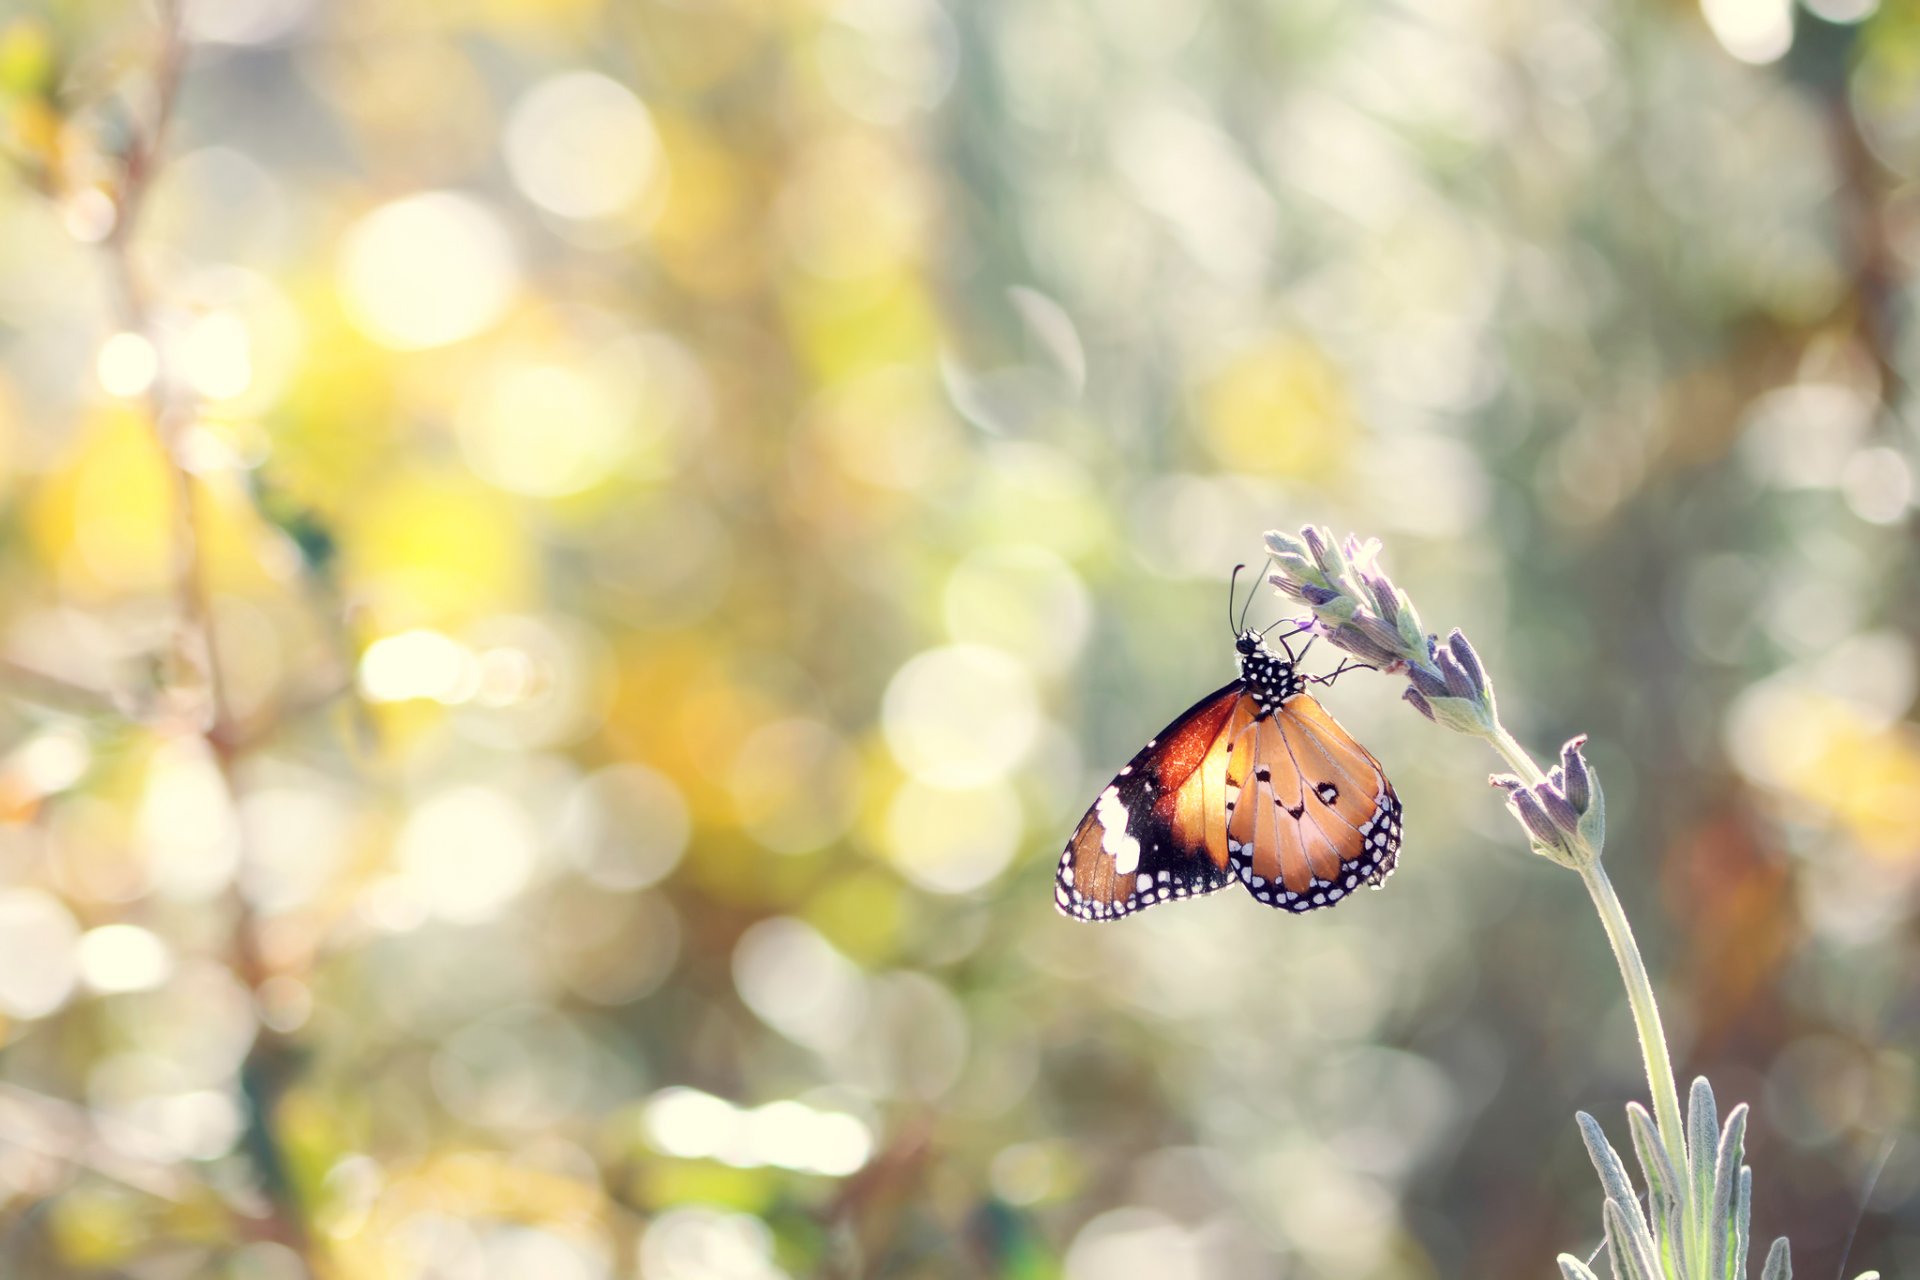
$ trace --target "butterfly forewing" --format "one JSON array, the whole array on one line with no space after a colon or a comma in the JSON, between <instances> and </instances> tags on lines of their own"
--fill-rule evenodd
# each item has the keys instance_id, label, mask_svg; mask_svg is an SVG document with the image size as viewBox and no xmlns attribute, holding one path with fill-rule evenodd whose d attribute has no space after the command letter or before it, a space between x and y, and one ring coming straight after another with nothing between
<instances>
[{"instance_id":1,"label":"butterfly forewing","mask_svg":"<svg viewBox=\"0 0 1920 1280\"><path fill-rule=\"evenodd\" d=\"M1197 703L1142 749L1100 794L1075 831L1061 857L1056 884L1056 901L1062 911L1081 920L1115 920L1158 902L1208 893L1226 885L1231 875L1225 840L1228 760L1234 726L1252 718L1238 680Z\"/></svg>"}]
</instances>

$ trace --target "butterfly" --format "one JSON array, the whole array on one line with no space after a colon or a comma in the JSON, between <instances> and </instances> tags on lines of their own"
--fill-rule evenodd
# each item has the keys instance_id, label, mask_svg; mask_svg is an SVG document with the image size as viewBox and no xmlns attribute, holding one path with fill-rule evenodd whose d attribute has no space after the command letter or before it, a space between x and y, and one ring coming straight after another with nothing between
<instances>
[{"instance_id":1,"label":"butterfly","mask_svg":"<svg viewBox=\"0 0 1920 1280\"><path fill-rule=\"evenodd\" d=\"M1298 913L1336 904L1364 886L1379 887L1395 867L1402 836L1401 805L1378 760L1339 725L1306 690L1307 683L1330 684L1348 665L1322 677L1303 677L1287 636L1277 638L1284 655L1270 648L1262 633L1241 628L1235 640L1240 677L1199 701L1148 743L1105 787L1076 828L1060 858L1054 895L1060 912L1083 921L1116 920L1161 902L1204 895L1238 880L1258 902Z\"/></svg>"}]
</instances>

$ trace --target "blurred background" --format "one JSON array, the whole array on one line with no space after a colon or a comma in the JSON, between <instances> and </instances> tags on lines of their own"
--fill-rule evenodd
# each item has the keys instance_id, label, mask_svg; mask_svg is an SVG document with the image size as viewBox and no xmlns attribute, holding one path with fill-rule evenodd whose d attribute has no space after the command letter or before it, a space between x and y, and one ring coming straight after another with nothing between
<instances>
[{"instance_id":1,"label":"blurred background","mask_svg":"<svg viewBox=\"0 0 1920 1280\"><path fill-rule=\"evenodd\" d=\"M1586 731L1610 801L1609 862L1655 970L1681 1069L1754 1106L1755 1236L1791 1235L1803 1271L1830 1275L1857 1218L1850 1271L1920 1269L1917 868L1920 864L1913 278L1920 265L1920 9L1886 0L1536 0L515 0L390 6L366 0L12 0L0 21L0 1186L0 1272L9 1277L774 1280L779 1277L1535 1277L1599 1241L1599 1193L1571 1117L1590 1109L1622 1140L1621 1105L1646 1091L1618 976L1578 880L1526 854L1485 778L1497 761L1410 712L1394 679L1350 676L1325 701L1390 768L1408 814L1401 868L1384 893L1293 920L1230 893L1096 928L1056 917L1049 885L1059 847L1100 786L1166 719L1233 674L1225 580L1271 526L1369 534L1432 629L1466 628L1498 681L1507 722L1541 754Z\"/></svg>"}]
</instances>

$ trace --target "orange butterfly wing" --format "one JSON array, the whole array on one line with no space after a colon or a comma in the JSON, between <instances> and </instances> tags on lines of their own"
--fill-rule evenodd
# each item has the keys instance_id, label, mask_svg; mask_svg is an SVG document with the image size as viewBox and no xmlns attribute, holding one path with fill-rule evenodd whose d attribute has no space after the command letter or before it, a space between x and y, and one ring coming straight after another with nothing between
<instances>
[{"instance_id":1,"label":"orange butterfly wing","mask_svg":"<svg viewBox=\"0 0 1920 1280\"><path fill-rule=\"evenodd\" d=\"M1056 904L1063 913L1088 922L1117 919L1159 902L1211 893L1233 878L1227 836L1230 790L1228 771L1234 741L1253 720L1255 706L1238 680L1199 701L1148 744L1119 772L1083 818L1062 853L1056 879Z\"/></svg>"},{"instance_id":2,"label":"orange butterfly wing","mask_svg":"<svg viewBox=\"0 0 1920 1280\"><path fill-rule=\"evenodd\" d=\"M1308 694L1296 693L1268 715L1259 716L1236 738L1228 764L1227 783L1234 796L1229 806L1228 851L1236 873L1257 901L1298 913L1335 904L1363 885L1379 886L1395 867L1401 838L1401 806L1377 759L1356 741Z\"/></svg>"}]
</instances>

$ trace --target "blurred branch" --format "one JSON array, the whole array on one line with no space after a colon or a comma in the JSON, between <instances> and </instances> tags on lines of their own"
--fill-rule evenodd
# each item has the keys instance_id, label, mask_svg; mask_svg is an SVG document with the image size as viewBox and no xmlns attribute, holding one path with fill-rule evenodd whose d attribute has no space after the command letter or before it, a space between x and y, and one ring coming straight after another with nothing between
<instances>
[{"instance_id":1,"label":"blurred branch","mask_svg":"<svg viewBox=\"0 0 1920 1280\"><path fill-rule=\"evenodd\" d=\"M56 705L81 713L124 713L124 708L109 690L78 682L13 659L0 657L0 679L4 679L10 692L25 699Z\"/></svg>"},{"instance_id":2,"label":"blurred branch","mask_svg":"<svg viewBox=\"0 0 1920 1280\"><path fill-rule=\"evenodd\" d=\"M902 1212L920 1192L921 1183L932 1155L933 1115L924 1112L905 1118L896 1137L861 1170L848 1178L825 1210L823 1220L829 1239L830 1258L821 1272L830 1280L859 1280L882 1273L879 1265L896 1233Z\"/></svg>"},{"instance_id":3,"label":"blurred branch","mask_svg":"<svg viewBox=\"0 0 1920 1280\"><path fill-rule=\"evenodd\" d=\"M261 735L241 730L230 702L205 553L206 495L187 460L185 436L194 418L191 399L173 391L163 367L144 397L148 421L168 471L173 497L173 580L178 626L166 680L177 691L183 681L197 685L196 727L218 769L241 845L240 866L249 864L244 827L238 819L240 789L236 768L245 745ZM124 155L114 227L101 246L117 289L118 320L124 329L152 340L152 307L133 252L135 231L163 153L182 83L187 53L181 0L160 0L160 40L157 98L152 120L135 134ZM246 1143L265 1202L266 1236L299 1254L308 1275L314 1274L311 1237L276 1126L278 1106L296 1069L296 1056L286 1036L256 1022L255 1038L240 1071L247 1107ZM226 894L230 912L229 965L255 998L272 973L261 946L261 924L237 879Z\"/></svg>"},{"instance_id":4,"label":"blurred branch","mask_svg":"<svg viewBox=\"0 0 1920 1280\"><path fill-rule=\"evenodd\" d=\"M183 18L183 0L158 0L161 44L156 72L157 84L153 118L144 130L136 129L122 159L121 185L117 193L114 223L103 244L114 267L114 277L121 293L120 305L129 329L140 330L132 321L146 319L147 304L129 249L167 140L184 74L187 52Z\"/></svg>"},{"instance_id":5,"label":"blurred branch","mask_svg":"<svg viewBox=\"0 0 1920 1280\"><path fill-rule=\"evenodd\" d=\"M85 1169L135 1190L173 1202L184 1202L193 1184L174 1167L125 1155L103 1131L106 1127L80 1106L8 1083L0 1082L0 1141L12 1147Z\"/></svg>"},{"instance_id":6,"label":"blurred branch","mask_svg":"<svg viewBox=\"0 0 1920 1280\"><path fill-rule=\"evenodd\" d=\"M1887 204L1891 186L1885 170L1868 145L1849 97L1844 92L1824 94L1825 117L1841 183L1836 202L1841 210L1843 246L1847 251L1856 334L1872 360L1880 382L1881 405L1898 413L1905 399L1905 377L1898 360L1902 275L1888 222Z\"/></svg>"}]
</instances>

